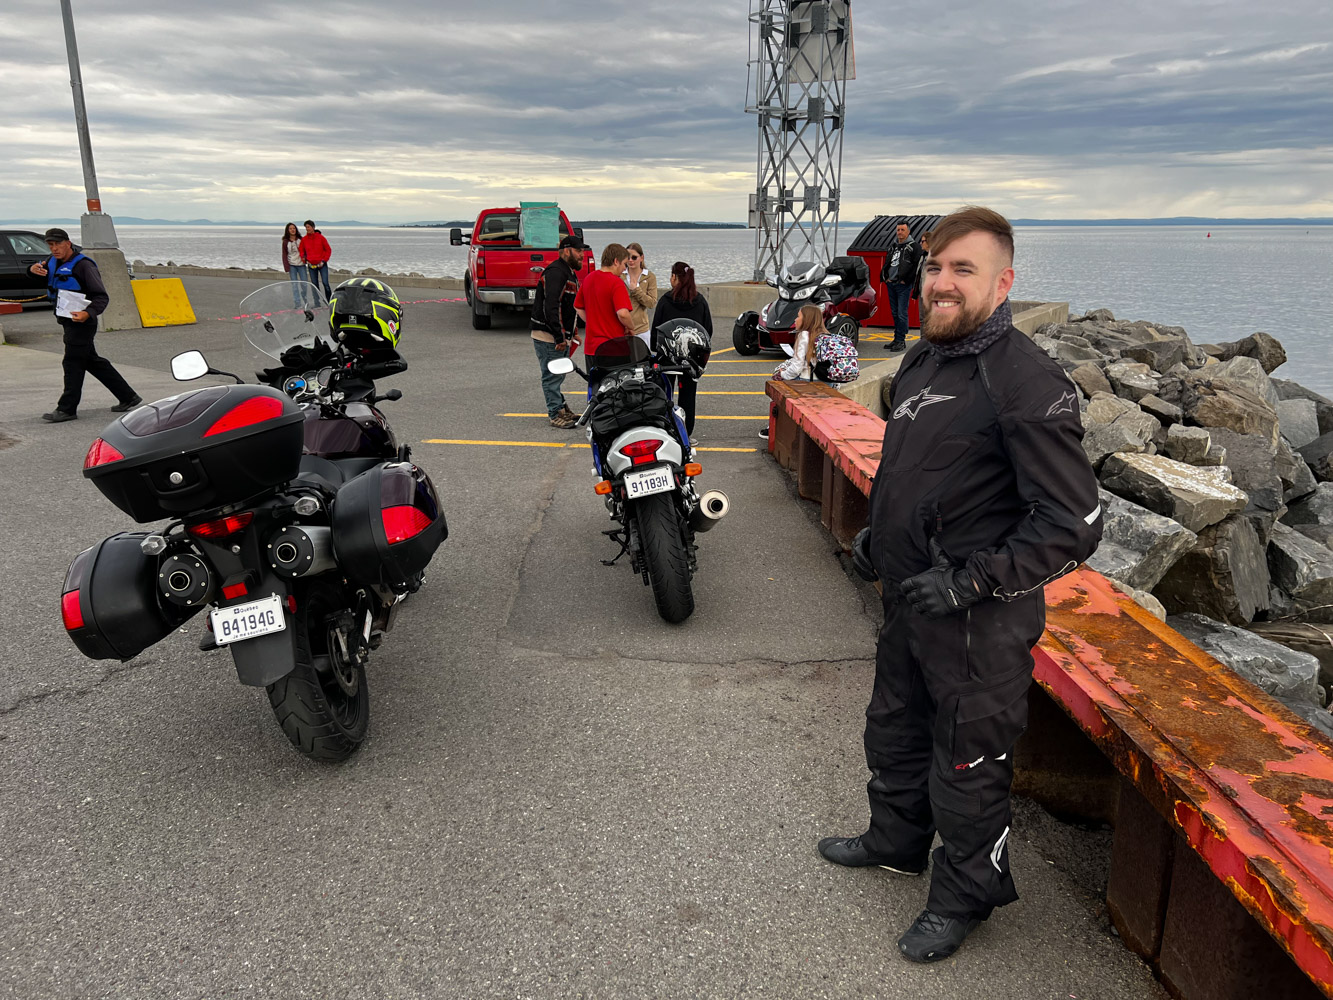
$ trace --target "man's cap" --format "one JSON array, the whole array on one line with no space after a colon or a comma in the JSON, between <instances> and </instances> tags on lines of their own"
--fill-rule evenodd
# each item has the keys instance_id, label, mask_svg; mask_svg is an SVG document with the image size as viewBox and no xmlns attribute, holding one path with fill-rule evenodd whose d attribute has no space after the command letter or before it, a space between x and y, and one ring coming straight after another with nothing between
<instances>
[{"instance_id":1,"label":"man's cap","mask_svg":"<svg viewBox=\"0 0 1333 1000\"><path fill-rule=\"evenodd\" d=\"M570 235L565 237L560 241L558 249L562 250L568 248L581 249L590 249L589 245L584 242L578 237Z\"/></svg>"},{"instance_id":2,"label":"man's cap","mask_svg":"<svg viewBox=\"0 0 1333 1000\"><path fill-rule=\"evenodd\" d=\"M45 242L50 243L57 243L71 240L70 236L64 229L58 228L50 228L45 232L44 237Z\"/></svg>"}]
</instances>

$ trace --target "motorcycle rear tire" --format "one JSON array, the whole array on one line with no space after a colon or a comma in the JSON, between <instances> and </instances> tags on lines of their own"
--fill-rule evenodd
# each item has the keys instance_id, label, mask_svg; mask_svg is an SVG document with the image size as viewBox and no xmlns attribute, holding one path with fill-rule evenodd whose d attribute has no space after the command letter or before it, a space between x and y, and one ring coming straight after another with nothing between
<instances>
[{"instance_id":1,"label":"motorcycle rear tire","mask_svg":"<svg viewBox=\"0 0 1333 1000\"><path fill-rule=\"evenodd\" d=\"M339 587L317 584L297 593L298 610L294 620L296 661L292 672L266 688L276 720L294 747L310 759L332 762L345 760L357 751L367 735L370 709L364 666L348 664L344 667L355 680L355 692L350 694L332 677L331 670L316 669L316 657L333 657L336 653L330 631L325 625L326 617L346 606L346 596Z\"/></svg>"},{"instance_id":2,"label":"motorcycle rear tire","mask_svg":"<svg viewBox=\"0 0 1333 1000\"><path fill-rule=\"evenodd\" d=\"M647 569L658 613L663 620L674 624L682 622L692 614L695 606L691 583L689 552L686 545L682 516L671 493L660 493L633 501L642 547L642 556Z\"/></svg>"}]
</instances>

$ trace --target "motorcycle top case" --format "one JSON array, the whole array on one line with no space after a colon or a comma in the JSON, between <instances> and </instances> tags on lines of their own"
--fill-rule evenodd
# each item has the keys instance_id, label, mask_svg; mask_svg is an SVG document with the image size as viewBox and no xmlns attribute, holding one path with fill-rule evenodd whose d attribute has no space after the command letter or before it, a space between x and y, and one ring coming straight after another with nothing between
<instances>
[{"instance_id":1,"label":"motorcycle top case","mask_svg":"<svg viewBox=\"0 0 1333 1000\"><path fill-rule=\"evenodd\" d=\"M353 581L402 593L415 589L419 577L448 533L435 489L425 471L409 462L385 462L348 481L338 491L331 510L332 541L338 565Z\"/></svg>"},{"instance_id":2,"label":"motorcycle top case","mask_svg":"<svg viewBox=\"0 0 1333 1000\"><path fill-rule=\"evenodd\" d=\"M144 405L107 426L89 450L83 472L111 502L140 523L238 504L292 479L298 474L303 442L303 414L299 405L281 391L265 386L240 384L201 388Z\"/></svg>"},{"instance_id":3,"label":"motorcycle top case","mask_svg":"<svg viewBox=\"0 0 1333 1000\"><path fill-rule=\"evenodd\" d=\"M161 557L143 553L140 544L147 532L116 533L77 555L69 567L62 590L62 616L66 630L80 651L89 658L128 660L165 637L196 613L199 609L171 605L160 598L157 576Z\"/></svg>"}]
</instances>

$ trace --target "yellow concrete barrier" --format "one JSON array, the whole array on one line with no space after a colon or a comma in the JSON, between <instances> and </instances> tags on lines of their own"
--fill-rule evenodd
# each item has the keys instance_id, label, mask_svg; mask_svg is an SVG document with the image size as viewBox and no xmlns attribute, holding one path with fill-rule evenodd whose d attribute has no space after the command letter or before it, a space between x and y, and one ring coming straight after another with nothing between
<instances>
[{"instance_id":1,"label":"yellow concrete barrier","mask_svg":"<svg viewBox=\"0 0 1333 1000\"><path fill-rule=\"evenodd\" d=\"M196 318L184 288L183 283L179 278L136 280L130 282L143 327L156 327L192 324L196 322Z\"/></svg>"}]
</instances>

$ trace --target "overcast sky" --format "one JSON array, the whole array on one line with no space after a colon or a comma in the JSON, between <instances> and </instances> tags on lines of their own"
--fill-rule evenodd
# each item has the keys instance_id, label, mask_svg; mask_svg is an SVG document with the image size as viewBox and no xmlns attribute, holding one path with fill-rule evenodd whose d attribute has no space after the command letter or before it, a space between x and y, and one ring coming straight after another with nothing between
<instances>
[{"instance_id":1,"label":"overcast sky","mask_svg":"<svg viewBox=\"0 0 1333 1000\"><path fill-rule=\"evenodd\" d=\"M580 0L216 3L73 0L85 91L103 206L112 216L277 220L298 217L392 222L470 217L480 206L555 199L576 219L640 218L743 221L755 174L758 128L746 113L748 30L746 0L587 2ZM1327 0L1269 2L956 0L947 4L854 0L856 80L849 85L842 180L844 220L985 203L1014 217L1333 216L1333 20ZM58 0L4 0L0 41L0 219L78 217L84 194Z\"/></svg>"}]
</instances>

